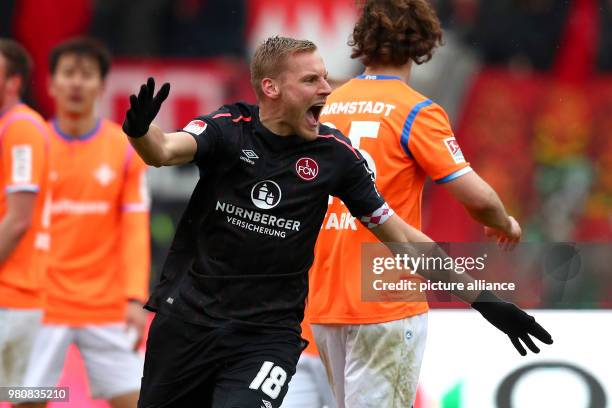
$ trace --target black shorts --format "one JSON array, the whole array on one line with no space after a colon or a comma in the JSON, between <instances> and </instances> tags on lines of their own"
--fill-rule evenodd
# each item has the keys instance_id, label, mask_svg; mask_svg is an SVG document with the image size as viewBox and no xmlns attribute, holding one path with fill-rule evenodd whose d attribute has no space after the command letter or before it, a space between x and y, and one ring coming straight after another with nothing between
<instances>
[{"instance_id":1,"label":"black shorts","mask_svg":"<svg viewBox=\"0 0 612 408\"><path fill-rule=\"evenodd\" d=\"M153 320L148 336L144 369L138 405L139 408L187 407L236 408L279 408L287 391L289 382L294 374L297 362L304 346L303 341L293 332L254 332L231 328L214 328L184 322L172 316L158 313Z\"/></svg>"}]
</instances>

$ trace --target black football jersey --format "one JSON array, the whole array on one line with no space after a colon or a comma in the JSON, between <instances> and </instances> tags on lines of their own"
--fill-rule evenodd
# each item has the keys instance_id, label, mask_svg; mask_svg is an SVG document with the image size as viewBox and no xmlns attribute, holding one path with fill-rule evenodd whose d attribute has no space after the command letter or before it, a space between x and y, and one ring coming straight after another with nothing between
<instances>
[{"instance_id":1,"label":"black football jersey","mask_svg":"<svg viewBox=\"0 0 612 408\"><path fill-rule=\"evenodd\" d=\"M308 288L308 272L313 260L313 249L327 209L330 195L339 197L355 217L367 216L386 204L377 191L370 171L361 155L339 131L321 125L317 140L308 141L298 136L279 136L266 129L259 120L258 106L238 103L224 106L212 114L195 118L182 130L191 134L197 141L197 152L193 161L199 168L200 178L179 224L158 284L147 303L149 309L174 314L186 321L214 326L231 324L253 329L266 328L288 328L299 332Z\"/></svg>"}]
</instances>

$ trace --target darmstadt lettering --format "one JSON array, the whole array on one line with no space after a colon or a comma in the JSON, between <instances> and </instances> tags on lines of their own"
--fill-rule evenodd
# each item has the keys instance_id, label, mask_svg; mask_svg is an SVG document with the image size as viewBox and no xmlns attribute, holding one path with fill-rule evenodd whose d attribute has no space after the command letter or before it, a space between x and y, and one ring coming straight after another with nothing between
<instances>
[{"instance_id":1,"label":"darmstadt lettering","mask_svg":"<svg viewBox=\"0 0 612 408\"><path fill-rule=\"evenodd\" d=\"M351 114L360 113L358 114L367 113L380 114L384 112L384 116L390 116L391 111L395 109L395 105L387 104L382 102L362 101L354 101L350 102L335 102L324 107L322 111L322 115L331 114Z\"/></svg>"}]
</instances>

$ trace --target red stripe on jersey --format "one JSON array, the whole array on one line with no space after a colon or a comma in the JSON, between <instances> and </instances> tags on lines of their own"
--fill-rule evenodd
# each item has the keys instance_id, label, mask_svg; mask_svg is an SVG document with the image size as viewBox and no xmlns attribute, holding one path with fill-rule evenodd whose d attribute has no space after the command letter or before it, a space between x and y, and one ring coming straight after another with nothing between
<instances>
[{"instance_id":1,"label":"red stripe on jersey","mask_svg":"<svg viewBox=\"0 0 612 408\"><path fill-rule=\"evenodd\" d=\"M250 122L252 120L251 117L243 117L242 115L237 118L231 120L234 122L238 122L242 120L246 122ZM222 117L231 117L231 113L220 113L212 117L214 119Z\"/></svg>"},{"instance_id":2,"label":"red stripe on jersey","mask_svg":"<svg viewBox=\"0 0 612 408\"><path fill-rule=\"evenodd\" d=\"M329 138L331 138L344 145L349 148L358 159L360 158L356 151L351 145L340 139L332 135L318 135L318 137Z\"/></svg>"}]
</instances>

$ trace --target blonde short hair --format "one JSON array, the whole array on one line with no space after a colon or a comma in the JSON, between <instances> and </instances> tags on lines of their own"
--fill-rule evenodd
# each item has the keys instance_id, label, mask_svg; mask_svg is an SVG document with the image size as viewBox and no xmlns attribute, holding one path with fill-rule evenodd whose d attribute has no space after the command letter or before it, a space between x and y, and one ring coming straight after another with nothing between
<instances>
[{"instance_id":1,"label":"blonde short hair","mask_svg":"<svg viewBox=\"0 0 612 408\"><path fill-rule=\"evenodd\" d=\"M261 87L261 81L265 78L275 78L282 72L285 67L285 61L288 56L296 53L309 52L314 52L317 48L313 42L306 40L299 40L291 38L278 36L270 37L257 47L254 53L250 66L252 85L258 98L262 98L263 94Z\"/></svg>"}]
</instances>

